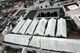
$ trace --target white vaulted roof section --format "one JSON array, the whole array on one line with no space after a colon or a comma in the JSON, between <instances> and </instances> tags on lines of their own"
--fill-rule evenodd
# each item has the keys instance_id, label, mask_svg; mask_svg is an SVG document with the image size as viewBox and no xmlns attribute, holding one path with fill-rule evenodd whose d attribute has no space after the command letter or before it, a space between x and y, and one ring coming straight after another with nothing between
<instances>
[{"instance_id":1,"label":"white vaulted roof section","mask_svg":"<svg viewBox=\"0 0 80 53\"><path fill-rule=\"evenodd\" d=\"M34 31L36 26L37 25L39 20L35 18L32 22L27 31L26 30L26 35L28 33L29 34L33 34Z\"/></svg>"},{"instance_id":2,"label":"white vaulted roof section","mask_svg":"<svg viewBox=\"0 0 80 53\"><path fill-rule=\"evenodd\" d=\"M52 19L49 19L47 27L45 34L46 35L54 36L55 34L55 30L56 26L55 28L56 24L56 20L54 18L50 18Z\"/></svg>"},{"instance_id":3,"label":"white vaulted roof section","mask_svg":"<svg viewBox=\"0 0 80 53\"><path fill-rule=\"evenodd\" d=\"M15 27L12 31L14 33L18 33L18 32L23 25L25 21L26 20L21 20Z\"/></svg>"},{"instance_id":4,"label":"white vaulted roof section","mask_svg":"<svg viewBox=\"0 0 80 53\"><path fill-rule=\"evenodd\" d=\"M22 27L19 31L18 33L25 34L25 33L29 26L32 20L29 19L28 18Z\"/></svg>"},{"instance_id":5,"label":"white vaulted roof section","mask_svg":"<svg viewBox=\"0 0 80 53\"><path fill-rule=\"evenodd\" d=\"M42 18L39 22L39 23L34 33L35 34L44 35L45 29L45 28L47 21L45 18Z\"/></svg>"},{"instance_id":6,"label":"white vaulted roof section","mask_svg":"<svg viewBox=\"0 0 80 53\"><path fill-rule=\"evenodd\" d=\"M57 31L57 32L56 36L60 36L67 37L67 34L66 23L65 19L61 18L58 20Z\"/></svg>"}]
</instances>

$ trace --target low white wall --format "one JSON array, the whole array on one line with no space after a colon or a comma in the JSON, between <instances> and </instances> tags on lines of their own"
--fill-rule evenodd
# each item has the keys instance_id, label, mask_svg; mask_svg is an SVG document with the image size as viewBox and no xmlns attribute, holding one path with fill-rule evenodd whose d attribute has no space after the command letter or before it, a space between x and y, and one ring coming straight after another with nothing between
<instances>
[{"instance_id":1,"label":"low white wall","mask_svg":"<svg viewBox=\"0 0 80 53\"><path fill-rule=\"evenodd\" d=\"M10 42L15 44L28 45L29 40L30 36L24 35L20 35L12 34L8 34L4 37L4 41Z\"/></svg>"},{"instance_id":2,"label":"low white wall","mask_svg":"<svg viewBox=\"0 0 80 53\"><path fill-rule=\"evenodd\" d=\"M34 36L32 40L29 45L32 46L36 47L40 47L42 49L54 50L59 51L64 51L77 53L80 52L80 40L78 39L67 39L57 38L43 37L38 36ZM28 45L28 42L30 41L28 41L30 37L31 36L23 35L9 34L7 34L4 39L4 41L18 44L24 45Z\"/></svg>"}]
</instances>

